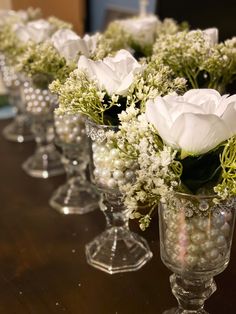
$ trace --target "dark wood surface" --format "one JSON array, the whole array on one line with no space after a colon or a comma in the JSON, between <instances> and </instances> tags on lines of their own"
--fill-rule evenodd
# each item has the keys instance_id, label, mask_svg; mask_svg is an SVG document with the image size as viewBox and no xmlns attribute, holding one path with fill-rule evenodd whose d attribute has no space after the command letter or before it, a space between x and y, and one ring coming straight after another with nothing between
<instances>
[{"instance_id":1,"label":"dark wood surface","mask_svg":"<svg viewBox=\"0 0 236 314\"><path fill-rule=\"evenodd\" d=\"M160 260L158 235L157 218L153 222L148 231L144 233L138 230L137 225L132 222L131 229L137 231L147 238L154 255L151 261L139 271L114 275L109 275L93 268L86 263L83 246L104 230L105 222L103 214L98 210L83 216L63 216L52 209L48 204L48 200L55 189L64 182L64 176L45 180L31 178L25 174L21 168L22 163L34 150L34 143L20 144L8 142L0 135L0 314L55 314L59 313L72 314L161 314L165 310L174 306L176 302L170 290L168 277L170 273ZM206 307L210 314L236 314L236 246L234 241L230 265L226 270L215 278L219 289L208 301ZM0 132L9 121L0 121Z\"/></svg>"}]
</instances>

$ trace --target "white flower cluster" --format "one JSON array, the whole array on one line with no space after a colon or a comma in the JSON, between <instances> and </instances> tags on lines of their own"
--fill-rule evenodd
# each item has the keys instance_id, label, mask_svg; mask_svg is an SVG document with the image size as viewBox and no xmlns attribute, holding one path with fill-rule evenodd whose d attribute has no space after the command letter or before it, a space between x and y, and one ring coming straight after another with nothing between
<instances>
[{"instance_id":1,"label":"white flower cluster","mask_svg":"<svg viewBox=\"0 0 236 314\"><path fill-rule=\"evenodd\" d=\"M145 229L148 225L151 219L151 214L160 200L163 202L169 197L175 186L179 184L179 177L181 173L181 166L175 161L176 151L162 144L162 143L155 131L147 121L144 114L140 114L140 110L130 106L127 110L122 112L119 116L121 124L117 133L111 133L107 140L114 143L119 148L124 160L132 160L136 162L135 178L133 181L119 186L120 191L124 194L124 202L130 212L130 218L139 218L141 229ZM142 214L142 207L148 208L148 213Z\"/></svg>"}]
</instances>

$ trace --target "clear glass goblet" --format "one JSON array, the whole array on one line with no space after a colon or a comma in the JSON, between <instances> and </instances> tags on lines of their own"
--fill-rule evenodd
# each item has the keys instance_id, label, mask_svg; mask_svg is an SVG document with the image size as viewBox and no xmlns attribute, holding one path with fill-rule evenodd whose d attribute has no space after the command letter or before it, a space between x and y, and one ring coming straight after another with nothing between
<instances>
[{"instance_id":1,"label":"clear glass goblet","mask_svg":"<svg viewBox=\"0 0 236 314\"><path fill-rule=\"evenodd\" d=\"M94 209L98 208L99 195L92 184L87 180L86 171L89 160L89 155L88 138L85 131L84 117L80 115L68 114L59 114L55 113L54 116L56 135L57 140L56 141L57 145L62 148L62 161L64 165L67 176L67 180L65 184L61 186L55 191L50 200L50 205L55 209L64 214L84 214L94 210Z\"/></svg>"},{"instance_id":2,"label":"clear glass goblet","mask_svg":"<svg viewBox=\"0 0 236 314\"><path fill-rule=\"evenodd\" d=\"M24 83L24 87L23 92L26 104L26 111L32 122L32 132L35 136L35 140L37 145L35 153L23 163L23 168L27 174L33 177L40 178L46 178L62 174L65 172L64 168L61 161L61 157L59 152L56 148L54 144L55 135L54 130L54 119L53 112L57 104L57 98L53 95L52 95L48 89L44 89L36 88L30 81Z\"/></svg>"},{"instance_id":3,"label":"clear glass goblet","mask_svg":"<svg viewBox=\"0 0 236 314\"><path fill-rule=\"evenodd\" d=\"M236 203L234 198L216 205L213 201L214 196L197 196L179 193L174 195L168 203L159 205L159 210L160 249L162 262L174 273L170 277L170 281L172 292L177 299L179 307L166 311L165 314L202 314L207 313L204 309L204 302L216 291L216 285L213 277L224 271L229 262L232 239L235 219L235 211Z\"/></svg>"},{"instance_id":4,"label":"clear glass goblet","mask_svg":"<svg viewBox=\"0 0 236 314\"><path fill-rule=\"evenodd\" d=\"M86 245L86 255L88 263L94 267L111 274L138 270L151 259L152 253L146 240L142 237L135 233L130 231L129 226L129 212L125 207L117 184L123 183L134 178L133 164L127 163L119 158L119 150L108 145L106 135L109 130L116 131L116 128L102 125L98 125L90 121L86 121L86 129L87 133L90 138L90 149L91 153L90 168L91 180L102 194L102 200L100 203L100 207L103 211L106 218L106 230L92 241Z\"/></svg>"},{"instance_id":5,"label":"clear glass goblet","mask_svg":"<svg viewBox=\"0 0 236 314\"><path fill-rule=\"evenodd\" d=\"M34 137L31 131L31 122L25 111L25 104L22 98L21 90L23 82L18 74L14 71L13 67L7 65L6 61L3 55L0 55L0 65L2 80L6 88L8 95L8 100L9 104L13 107L15 112L15 116L14 121L5 127L3 131L3 135L6 139L11 141L20 143L30 141L34 139Z\"/></svg>"}]
</instances>

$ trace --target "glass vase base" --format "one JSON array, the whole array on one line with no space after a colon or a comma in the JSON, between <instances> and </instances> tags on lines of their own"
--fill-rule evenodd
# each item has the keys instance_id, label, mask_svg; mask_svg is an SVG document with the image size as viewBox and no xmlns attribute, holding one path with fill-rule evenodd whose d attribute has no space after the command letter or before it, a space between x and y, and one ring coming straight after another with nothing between
<instances>
[{"instance_id":1,"label":"glass vase base","mask_svg":"<svg viewBox=\"0 0 236 314\"><path fill-rule=\"evenodd\" d=\"M4 128L3 130L3 134L4 138L10 141L19 143L28 142L34 140L34 137L30 130L30 127L28 123L18 123L17 119Z\"/></svg>"},{"instance_id":2,"label":"glass vase base","mask_svg":"<svg viewBox=\"0 0 236 314\"><path fill-rule=\"evenodd\" d=\"M152 253L148 245L147 241L140 236L130 231L126 228L122 227L112 227L104 232L87 245L85 250L86 254L87 262L92 266L109 274L121 273L124 272L135 271L139 269L147 263L152 257Z\"/></svg>"},{"instance_id":3,"label":"glass vase base","mask_svg":"<svg viewBox=\"0 0 236 314\"><path fill-rule=\"evenodd\" d=\"M59 175L66 173L65 172L64 168L61 162L61 157L59 153L55 149L41 150L37 150L35 154L27 159L23 164L22 167L25 172L29 175L36 178L42 178L47 179L47 178Z\"/></svg>"},{"instance_id":4,"label":"glass vase base","mask_svg":"<svg viewBox=\"0 0 236 314\"><path fill-rule=\"evenodd\" d=\"M80 215L88 213L98 208L99 198L98 194L97 194L92 186L88 183L80 186L68 183L60 187L55 191L50 200L49 203L51 207L63 214L78 214Z\"/></svg>"},{"instance_id":5,"label":"glass vase base","mask_svg":"<svg viewBox=\"0 0 236 314\"><path fill-rule=\"evenodd\" d=\"M182 309L176 308L172 308L172 309L164 311L163 314L210 314L204 310L204 309L196 311L180 310Z\"/></svg>"}]
</instances>

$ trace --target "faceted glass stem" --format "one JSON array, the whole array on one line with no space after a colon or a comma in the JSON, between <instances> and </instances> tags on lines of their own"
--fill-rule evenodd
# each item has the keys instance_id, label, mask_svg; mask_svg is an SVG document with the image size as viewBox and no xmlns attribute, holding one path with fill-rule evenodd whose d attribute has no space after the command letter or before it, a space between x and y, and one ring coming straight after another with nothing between
<instances>
[{"instance_id":1,"label":"faceted glass stem","mask_svg":"<svg viewBox=\"0 0 236 314\"><path fill-rule=\"evenodd\" d=\"M88 162L87 152L86 147L86 143L83 145L72 143L63 143L59 141L58 143L62 148L63 153L61 159L65 169L67 177L66 183L58 188L53 194L50 200L50 205L55 209L61 213L66 214L85 214L92 211L97 208L100 196L99 195L92 184L87 180L86 175L86 169Z\"/></svg>"},{"instance_id":2,"label":"faceted glass stem","mask_svg":"<svg viewBox=\"0 0 236 314\"><path fill-rule=\"evenodd\" d=\"M103 202L101 203L102 209L104 212L106 218L107 228L118 227L124 228L128 230L129 228L129 219L127 211L123 210L121 210L123 207L123 203L120 198L115 195L109 194L104 193Z\"/></svg>"},{"instance_id":3,"label":"faceted glass stem","mask_svg":"<svg viewBox=\"0 0 236 314\"><path fill-rule=\"evenodd\" d=\"M128 213L125 209L121 199L118 195L105 193L102 201L100 205L101 208L104 212L106 218L107 226L106 230L101 234L96 237L93 241L86 245L86 254L88 263L94 267L111 274L138 270L152 257L152 253L145 239L129 230L128 221Z\"/></svg>"},{"instance_id":4,"label":"faceted glass stem","mask_svg":"<svg viewBox=\"0 0 236 314\"><path fill-rule=\"evenodd\" d=\"M190 280L175 274L170 275L170 282L172 291L178 302L179 306L175 313L182 314L200 314L207 313L204 309L204 303L216 290L216 286L215 282L213 278L203 279L196 279Z\"/></svg>"},{"instance_id":5,"label":"faceted glass stem","mask_svg":"<svg viewBox=\"0 0 236 314\"><path fill-rule=\"evenodd\" d=\"M15 89L17 90L12 89L14 90L9 89L9 94L8 99L9 103L14 109L15 113L15 117L13 121L8 125L4 128L3 133L4 137L8 140L20 143L33 140L33 135L30 128L30 120L28 116L26 114L24 110L24 105L22 101L22 97L20 95L19 88Z\"/></svg>"},{"instance_id":6,"label":"faceted glass stem","mask_svg":"<svg viewBox=\"0 0 236 314\"><path fill-rule=\"evenodd\" d=\"M37 117L33 117L32 127L32 131L35 136L35 139L37 146L35 153L23 164L23 169L30 175L34 177L42 178L46 178L62 174L65 172L64 168L61 162L61 158L60 154L56 149L54 145L54 135L53 120L51 115L40 115Z\"/></svg>"}]
</instances>

